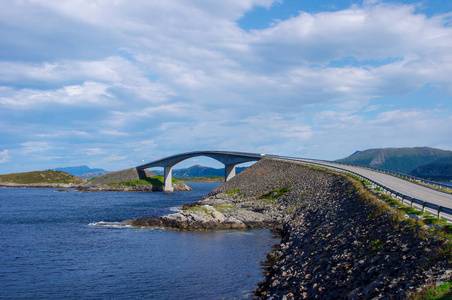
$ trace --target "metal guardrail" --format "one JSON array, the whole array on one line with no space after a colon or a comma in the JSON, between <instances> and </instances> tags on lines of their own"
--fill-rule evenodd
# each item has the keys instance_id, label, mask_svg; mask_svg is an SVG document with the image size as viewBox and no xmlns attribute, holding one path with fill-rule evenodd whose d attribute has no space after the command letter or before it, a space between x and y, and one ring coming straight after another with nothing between
<instances>
[{"instance_id":1,"label":"metal guardrail","mask_svg":"<svg viewBox=\"0 0 452 300\"><path fill-rule=\"evenodd\" d=\"M397 176L406 179L414 180L414 181L437 187L441 189L447 189L447 190L451 189L451 186L445 185L438 182L418 177L394 171L377 168L367 166L358 164L354 164L339 162L330 162L333 163L350 166L354 166L371 170L376 171L383 173Z\"/></svg>"},{"instance_id":2,"label":"metal guardrail","mask_svg":"<svg viewBox=\"0 0 452 300\"><path fill-rule=\"evenodd\" d=\"M309 160L310 161L316 161L311 164L314 165L318 165L339 170L348 173L352 174L363 180L367 181L373 185L382 189L384 193L388 193L392 196L394 195L396 199L400 199L402 204L406 204L405 202L409 203L412 208L415 204L424 213L427 208L434 211L438 219L442 217L442 213L446 214L450 216L449 218L444 218L450 220L452 217L452 209L447 207L442 206L408 196L391 189L371 179L349 170L338 167L334 167L329 165L322 164L322 162L327 163L335 163L337 162L324 161L320 160L308 159L297 158L291 157L275 157L274 158L286 160L296 161L310 164ZM346 164L342 163L342 165L346 165L362 167L363 166ZM380 169L374 168L366 168L377 171ZM383 173L391 174L386 171ZM402 174L403 173L393 172L394 173Z\"/></svg>"},{"instance_id":3,"label":"metal guardrail","mask_svg":"<svg viewBox=\"0 0 452 300\"><path fill-rule=\"evenodd\" d=\"M334 161L322 160L318 159L302 158L291 157L279 156L279 158L283 158L297 160L303 160L320 162L327 163L331 163L348 166L357 167L370 170L375 171L382 173L396 176L400 177L404 179L408 179L418 182L416 183L421 183L432 186L442 189L447 190L452 190L452 182L451 185L444 184L434 181L418 177L407 174L389 170L377 168L359 164L346 163ZM274 155L273 157L277 158L278 156Z\"/></svg>"}]
</instances>

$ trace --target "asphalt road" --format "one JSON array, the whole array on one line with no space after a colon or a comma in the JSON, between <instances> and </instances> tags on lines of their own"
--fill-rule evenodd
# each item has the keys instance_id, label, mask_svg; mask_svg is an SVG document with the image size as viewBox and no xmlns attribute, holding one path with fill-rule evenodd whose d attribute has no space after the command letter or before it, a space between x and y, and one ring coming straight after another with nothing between
<instances>
[{"instance_id":1,"label":"asphalt road","mask_svg":"<svg viewBox=\"0 0 452 300\"><path fill-rule=\"evenodd\" d=\"M452 194L447 193L432 189L406 180L390 175L358 167L342 165L341 164L329 163L303 159L285 159L292 160L326 166L326 167L343 169L357 173L391 189L407 196L444 207L452 209Z\"/></svg>"}]
</instances>

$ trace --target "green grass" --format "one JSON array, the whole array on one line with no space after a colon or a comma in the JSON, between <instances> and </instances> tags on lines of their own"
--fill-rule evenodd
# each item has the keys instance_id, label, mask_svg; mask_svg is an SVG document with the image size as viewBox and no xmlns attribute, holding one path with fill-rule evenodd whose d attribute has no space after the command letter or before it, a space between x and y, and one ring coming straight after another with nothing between
<instances>
[{"instance_id":1,"label":"green grass","mask_svg":"<svg viewBox=\"0 0 452 300\"><path fill-rule=\"evenodd\" d=\"M266 200L275 200L279 198L285 194L290 191L290 187L286 187L284 188L276 189L269 192L258 197L259 199Z\"/></svg>"},{"instance_id":2,"label":"green grass","mask_svg":"<svg viewBox=\"0 0 452 300\"><path fill-rule=\"evenodd\" d=\"M380 241L381 240L377 239L373 241L370 244L371 249L370 249L372 253L377 252L383 249L384 246L383 245Z\"/></svg>"},{"instance_id":3,"label":"green grass","mask_svg":"<svg viewBox=\"0 0 452 300\"><path fill-rule=\"evenodd\" d=\"M194 212L202 212L206 215L210 215L213 211L203 205L196 205L198 206L187 207L183 208L184 210ZM228 205L213 205L212 207L217 211L222 213L225 212L229 212L232 210L237 210L238 208Z\"/></svg>"},{"instance_id":4,"label":"green grass","mask_svg":"<svg viewBox=\"0 0 452 300\"><path fill-rule=\"evenodd\" d=\"M234 194L242 195L245 193L241 192L241 189L237 188L238 189L227 190L229 191L224 192L224 194L231 195L236 195Z\"/></svg>"},{"instance_id":5,"label":"green grass","mask_svg":"<svg viewBox=\"0 0 452 300\"><path fill-rule=\"evenodd\" d=\"M452 299L452 284L451 282L447 282L439 286L431 286L424 290L409 298L409 299L414 300L448 300Z\"/></svg>"},{"instance_id":6,"label":"green grass","mask_svg":"<svg viewBox=\"0 0 452 300\"><path fill-rule=\"evenodd\" d=\"M392 205L397 206L398 210L403 212L406 214L416 215L425 218L424 220L419 220L419 225L438 225L443 227L447 225L447 221L443 219L439 219L427 212L423 212L419 210L403 204L389 195L381 193L380 196L382 198L389 204Z\"/></svg>"},{"instance_id":7,"label":"green grass","mask_svg":"<svg viewBox=\"0 0 452 300\"><path fill-rule=\"evenodd\" d=\"M229 212L231 210L236 210L239 208L229 205L213 205L213 206L217 211L222 212Z\"/></svg>"},{"instance_id":8,"label":"green grass","mask_svg":"<svg viewBox=\"0 0 452 300\"><path fill-rule=\"evenodd\" d=\"M147 177L143 179L134 180L130 181L117 183L113 182L114 183L108 183L107 185L114 187L123 186L130 186L130 187L146 185L159 186L163 186L164 184L164 177L160 175L158 175L151 177ZM181 182L180 180L172 178L172 183L176 183Z\"/></svg>"},{"instance_id":9,"label":"green grass","mask_svg":"<svg viewBox=\"0 0 452 300\"><path fill-rule=\"evenodd\" d=\"M189 207L184 210L187 210L193 212L202 212L206 215L210 215L211 213L206 207L199 205L195 206Z\"/></svg>"}]
</instances>

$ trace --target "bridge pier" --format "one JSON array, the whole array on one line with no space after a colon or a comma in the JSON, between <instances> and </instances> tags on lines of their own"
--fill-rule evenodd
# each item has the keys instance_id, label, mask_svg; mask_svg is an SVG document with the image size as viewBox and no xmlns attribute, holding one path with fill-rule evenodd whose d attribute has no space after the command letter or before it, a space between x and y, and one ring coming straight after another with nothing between
<instances>
[{"instance_id":1,"label":"bridge pier","mask_svg":"<svg viewBox=\"0 0 452 300\"><path fill-rule=\"evenodd\" d=\"M172 185L172 166L168 166L164 167L164 187L163 191L166 192L173 192L174 190L174 189Z\"/></svg>"},{"instance_id":2,"label":"bridge pier","mask_svg":"<svg viewBox=\"0 0 452 300\"><path fill-rule=\"evenodd\" d=\"M236 174L236 164L228 164L226 165L225 166L225 182L228 181L233 178Z\"/></svg>"}]
</instances>

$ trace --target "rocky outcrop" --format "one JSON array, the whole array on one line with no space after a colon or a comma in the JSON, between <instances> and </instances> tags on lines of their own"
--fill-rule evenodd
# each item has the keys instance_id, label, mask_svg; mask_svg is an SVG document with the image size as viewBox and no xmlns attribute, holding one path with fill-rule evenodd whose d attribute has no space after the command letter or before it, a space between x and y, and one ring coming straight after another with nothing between
<instances>
[{"instance_id":1,"label":"rocky outcrop","mask_svg":"<svg viewBox=\"0 0 452 300\"><path fill-rule=\"evenodd\" d=\"M223 194L210 196L189 205L182 206L182 210L176 213L159 217L138 219L124 222L130 225L145 227L151 226L171 228L177 230L207 230L230 229L261 228L273 228L280 224L278 218L278 214L269 213L270 209L270 205L260 200L246 199L236 194L231 195Z\"/></svg>"},{"instance_id":2,"label":"rocky outcrop","mask_svg":"<svg viewBox=\"0 0 452 300\"><path fill-rule=\"evenodd\" d=\"M129 181L136 180L147 177L152 177L156 175L156 174L146 169L140 172L135 168L132 168L119 171L108 173L99 177L95 178L86 185L89 186L96 186L114 183L128 182Z\"/></svg>"}]
</instances>

